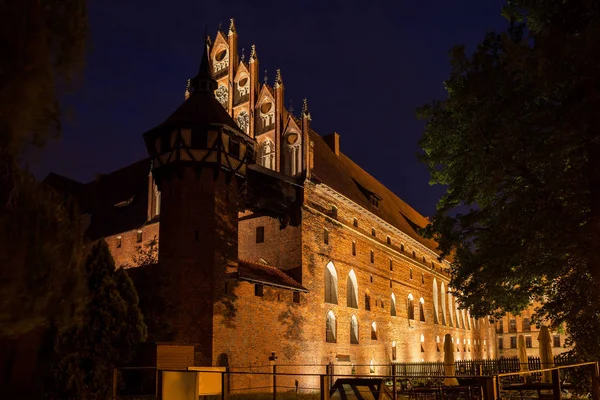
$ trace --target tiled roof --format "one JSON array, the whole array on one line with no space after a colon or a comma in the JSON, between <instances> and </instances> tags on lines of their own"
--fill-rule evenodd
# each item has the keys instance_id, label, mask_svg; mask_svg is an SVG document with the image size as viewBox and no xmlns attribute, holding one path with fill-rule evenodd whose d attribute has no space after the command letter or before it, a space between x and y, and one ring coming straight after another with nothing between
<instances>
[{"instance_id":1,"label":"tiled roof","mask_svg":"<svg viewBox=\"0 0 600 400\"><path fill-rule=\"evenodd\" d=\"M106 175L102 175L94 181L84 184L79 183L55 174L50 174L44 181L58 190L64 190L65 186L79 187L79 190L69 192L78 202L82 212L90 214L91 219L87 234L91 240L130 230L140 228L146 223L147 217L148 195L148 177L150 169L150 159L144 159L135 163Z\"/></svg>"},{"instance_id":2,"label":"tiled roof","mask_svg":"<svg viewBox=\"0 0 600 400\"><path fill-rule=\"evenodd\" d=\"M322 138L315 131L310 131L310 138L314 143L314 167L312 171L313 180L324 184L328 186L411 237L435 252L438 244L430 239L424 239L413 227L424 227L428 224L428 220L402 200L376 179L342 153L337 156ZM377 208L372 204L366 194L367 190L380 197Z\"/></svg>"},{"instance_id":3,"label":"tiled roof","mask_svg":"<svg viewBox=\"0 0 600 400\"><path fill-rule=\"evenodd\" d=\"M239 260L238 267L238 273L239 279L254 283L258 283L271 286L281 287L294 290L307 292L308 290L295 280L283 271L275 267L263 264L255 263L245 260Z\"/></svg>"}]
</instances>

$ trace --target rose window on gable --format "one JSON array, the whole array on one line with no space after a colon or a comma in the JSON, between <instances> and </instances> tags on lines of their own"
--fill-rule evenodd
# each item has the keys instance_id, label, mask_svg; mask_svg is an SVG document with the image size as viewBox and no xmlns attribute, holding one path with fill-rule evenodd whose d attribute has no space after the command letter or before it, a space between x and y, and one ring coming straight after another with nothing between
<instances>
[{"instance_id":1,"label":"rose window on gable","mask_svg":"<svg viewBox=\"0 0 600 400\"><path fill-rule=\"evenodd\" d=\"M228 68L229 64L229 60L228 53L227 49L222 49L215 54L213 65L214 73L216 74L221 71Z\"/></svg>"}]
</instances>

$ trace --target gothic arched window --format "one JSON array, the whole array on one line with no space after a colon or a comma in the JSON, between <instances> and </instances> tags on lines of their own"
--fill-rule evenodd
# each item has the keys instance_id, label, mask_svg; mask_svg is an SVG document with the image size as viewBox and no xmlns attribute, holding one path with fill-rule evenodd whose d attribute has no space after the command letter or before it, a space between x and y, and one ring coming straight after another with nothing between
<instances>
[{"instance_id":1,"label":"gothic arched window","mask_svg":"<svg viewBox=\"0 0 600 400\"><path fill-rule=\"evenodd\" d=\"M438 321L438 292L437 281L434 277L433 282L433 303L434 319L434 323L436 324L440 323Z\"/></svg>"},{"instance_id":2,"label":"gothic arched window","mask_svg":"<svg viewBox=\"0 0 600 400\"><path fill-rule=\"evenodd\" d=\"M353 270L351 270L348 275L347 280L347 286L346 290L347 296L347 306L353 308L358 308L358 285L357 281L356 276Z\"/></svg>"},{"instance_id":3,"label":"gothic arched window","mask_svg":"<svg viewBox=\"0 0 600 400\"><path fill-rule=\"evenodd\" d=\"M260 163L263 167L275 170L275 147L272 141L267 139L260 145L259 156Z\"/></svg>"},{"instance_id":4,"label":"gothic arched window","mask_svg":"<svg viewBox=\"0 0 600 400\"><path fill-rule=\"evenodd\" d=\"M396 316L396 301L394 293L392 293L391 296L390 312L391 316Z\"/></svg>"},{"instance_id":5,"label":"gothic arched window","mask_svg":"<svg viewBox=\"0 0 600 400\"><path fill-rule=\"evenodd\" d=\"M359 332L358 323L357 319L355 315L352 315L351 319L350 332L350 340L351 344L358 344L359 342Z\"/></svg>"},{"instance_id":6,"label":"gothic arched window","mask_svg":"<svg viewBox=\"0 0 600 400\"><path fill-rule=\"evenodd\" d=\"M329 262L326 267L325 272L325 302L332 304L338 304L338 280L336 271L333 263Z\"/></svg>"},{"instance_id":7,"label":"gothic arched window","mask_svg":"<svg viewBox=\"0 0 600 400\"><path fill-rule=\"evenodd\" d=\"M410 320L414 320L414 299L411 293L410 295L409 293L407 301L408 315L408 319Z\"/></svg>"},{"instance_id":8,"label":"gothic arched window","mask_svg":"<svg viewBox=\"0 0 600 400\"><path fill-rule=\"evenodd\" d=\"M336 318L333 312L334 311L329 311L327 315L326 324L326 342L331 343L336 343Z\"/></svg>"},{"instance_id":9,"label":"gothic arched window","mask_svg":"<svg viewBox=\"0 0 600 400\"><path fill-rule=\"evenodd\" d=\"M424 300L422 296L419 301L419 307L420 321L424 322L425 321L424 306Z\"/></svg>"},{"instance_id":10,"label":"gothic arched window","mask_svg":"<svg viewBox=\"0 0 600 400\"><path fill-rule=\"evenodd\" d=\"M446 319L446 295L444 282L442 282L441 285L441 292L440 296L441 300L442 316L442 325L446 325L447 324Z\"/></svg>"}]
</instances>

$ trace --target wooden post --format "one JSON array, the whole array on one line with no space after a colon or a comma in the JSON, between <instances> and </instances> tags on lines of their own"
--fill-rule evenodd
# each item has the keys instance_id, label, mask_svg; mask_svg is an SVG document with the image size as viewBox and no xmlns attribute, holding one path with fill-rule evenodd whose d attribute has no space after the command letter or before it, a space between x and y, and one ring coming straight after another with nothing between
<instances>
[{"instance_id":1,"label":"wooden post","mask_svg":"<svg viewBox=\"0 0 600 400\"><path fill-rule=\"evenodd\" d=\"M553 369L551 372L552 379L553 397L554 400L560 400L561 398L561 384L559 376L559 369Z\"/></svg>"},{"instance_id":2,"label":"wooden post","mask_svg":"<svg viewBox=\"0 0 600 400\"><path fill-rule=\"evenodd\" d=\"M480 377L479 380L481 389L481 395L483 400L493 400L497 399L497 389L495 384L496 382L494 377Z\"/></svg>"},{"instance_id":3,"label":"wooden post","mask_svg":"<svg viewBox=\"0 0 600 400\"><path fill-rule=\"evenodd\" d=\"M396 377L394 373L392 373L392 388L393 392L392 397L393 400L397 400L397 392L396 381ZM392 368L394 368L393 365Z\"/></svg>"},{"instance_id":4,"label":"wooden post","mask_svg":"<svg viewBox=\"0 0 600 400\"><path fill-rule=\"evenodd\" d=\"M600 400L600 380L599 365L597 361L592 367L593 368L592 373L592 399L595 400Z\"/></svg>"},{"instance_id":5,"label":"wooden post","mask_svg":"<svg viewBox=\"0 0 600 400\"><path fill-rule=\"evenodd\" d=\"M329 379L329 377L326 373L326 375L320 375L320 399L323 400L330 400Z\"/></svg>"}]
</instances>

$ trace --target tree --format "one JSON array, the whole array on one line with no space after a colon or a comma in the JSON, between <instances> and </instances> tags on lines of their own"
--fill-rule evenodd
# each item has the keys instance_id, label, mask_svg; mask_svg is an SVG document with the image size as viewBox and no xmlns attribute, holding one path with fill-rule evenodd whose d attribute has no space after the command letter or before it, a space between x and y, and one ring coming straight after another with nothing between
<instances>
[{"instance_id":1,"label":"tree","mask_svg":"<svg viewBox=\"0 0 600 400\"><path fill-rule=\"evenodd\" d=\"M82 233L77 208L50 189L38 183L29 172L20 167L24 151L30 146L42 146L48 139L57 135L60 129L60 117L59 96L74 83L82 70L87 32L86 0L26 0L20 1L0 2L0 108L0 336L19 336L40 327L58 323L57 316L73 313L79 292Z\"/></svg>"},{"instance_id":2,"label":"tree","mask_svg":"<svg viewBox=\"0 0 600 400\"><path fill-rule=\"evenodd\" d=\"M171 282L166 273L162 270L158 264L158 240L156 236L148 241L142 246L136 246L136 252L132 258L132 265L125 266L124 268L130 276L134 283L139 296L139 305L148 329L148 342L168 341L173 339L174 333L168 317L174 311L174 306L168 295L168 291L171 286Z\"/></svg>"},{"instance_id":3,"label":"tree","mask_svg":"<svg viewBox=\"0 0 600 400\"><path fill-rule=\"evenodd\" d=\"M102 239L94 245L85 261L86 281L89 294L80 321L57 337L56 350L57 361L54 370L56 377L54 397L62 399L106 399L111 392L112 387L113 367L126 364L133 356L139 343L145 340L147 332L142 315L138 307L138 297L132 282L126 273L121 269L116 269L108 247Z\"/></svg>"},{"instance_id":4,"label":"tree","mask_svg":"<svg viewBox=\"0 0 600 400\"><path fill-rule=\"evenodd\" d=\"M505 32L488 34L471 56L462 46L455 47L450 54L452 71L446 83L447 99L433 102L420 108L417 114L427 122L420 144L424 152L420 157L431 173L431 183L446 185L447 191L438 203L436 214L424 233L438 240L442 257L452 256L452 283L461 302L474 316L501 315L506 312L517 314L533 300L543 303L537 314L538 322L549 321L557 326L566 321L568 332L575 341L575 353L581 359L599 359L600 299L595 293L600 284L600 248L596 243L600 233L600 63L600 7L596 0L520 0L509 2L503 11L511 23Z\"/></svg>"}]
</instances>

